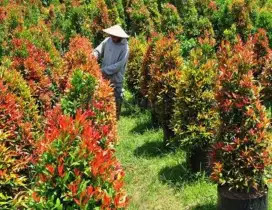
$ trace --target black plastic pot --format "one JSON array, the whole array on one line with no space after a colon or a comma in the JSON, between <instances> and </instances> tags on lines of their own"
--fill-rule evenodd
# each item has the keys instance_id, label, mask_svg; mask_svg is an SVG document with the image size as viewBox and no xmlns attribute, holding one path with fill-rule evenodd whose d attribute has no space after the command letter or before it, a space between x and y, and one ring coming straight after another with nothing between
<instances>
[{"instance_id":1,"label":"black plastic pot","mask_svg":"<svg viewBox=\"0 0 272 210\"><path fill-rule=\"evenodd\" d=\"M209 166L208 157L209 153L207 148L197 148L189 154L187 154L187 163L192 172L194 173L202 171L204 171L208 174L210 174L211 170Z\"/></svg>"},{"instance_id":2,"label":"black plastic pot","mask_svg":"<svg viewBox=\"0 0 272 210\"><path fill-rule=\"evenodd\" d=\"M231 191L230 192L228 187L226 187L218 186L218 210L268 210L268 190L265 192L261 194L251 193L246 193Z\"/></svg>"}]
</instances>

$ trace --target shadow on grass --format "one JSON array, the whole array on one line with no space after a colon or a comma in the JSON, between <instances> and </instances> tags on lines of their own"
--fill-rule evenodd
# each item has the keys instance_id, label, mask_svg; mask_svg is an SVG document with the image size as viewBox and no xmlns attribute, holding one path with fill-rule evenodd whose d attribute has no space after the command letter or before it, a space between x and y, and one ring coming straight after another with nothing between
<instances>
[{"instance_id":1,"label":"shadow on grass","mask_svg":"<svg viewBox=\"0 0 272 210\"><path fill-rule=\"evenodd\" d=\"M162 169L159 173L159 179L164 183L166 183L172 186L177 187L181 186L186 183L190 183L195 181L195 175L190 172L188 168L186 163L184 161L184 163L174 166L170 167L168 166Z\"/></svg>"},{"instance_id":2,"label":"shadow on grass","mask_svg":"<svg viewBox=\"0 0 272 210\"><path fill-rule=\"evenodd\" d=\"M217 206L214 204L206 204L204 205L199 205L192 208L192 210L217 210Z\"/></svg>"},{"instance_id":3,"label":"shadow on grass","mask_svg":"<svg viewBox=\"0 0 272 210\"><path fill-rule=\"evenodd\" d=\"M172 150L174 149L165 148L165 146L163 142L161 141L151 141L153 142L148 142L139 147L134 150L134 155L137 157L144 157L148 158L157 157L161 157L174 151Z\"/></svg>"},{"instance_id":4,"label":"shadow on grass","mask_svg":"<svg viewBox=\"0 0 272 210\"><path fill-rule=\"evenodd\" d=\"M179 188L186 184L189 184L194 183L201 179L205 179L207 178L207 174L205 172L201 172L193 173L188 167L187 163L185 162L175 166L170 167L168 166L162 169L161 170L159 173L159 178L162 182L167 184L171 186L172 187Z\"/></svg>"},{"instance_id":5,"label":"shadow on grass","mask_svg":"<svg viewBox=\"0 0 272 210\"><path fill-rule=\"evenodd\" d=\"M154 126L151 121L150 119L147 119L143 121L138 120L140 121L138 122L136 122L136 126L130 131L133 133L140 134L144 134L146 131L151 130L158 130L159 128L158 126Z\"/></svg>"}]
</instances>

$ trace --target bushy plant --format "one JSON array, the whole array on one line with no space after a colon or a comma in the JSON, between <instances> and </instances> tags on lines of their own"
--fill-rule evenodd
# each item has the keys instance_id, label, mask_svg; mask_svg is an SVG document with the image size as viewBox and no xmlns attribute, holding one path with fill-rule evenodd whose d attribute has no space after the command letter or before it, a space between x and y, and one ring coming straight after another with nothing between
<instances>
[{"instance_id":1,"label":"bushy plant","mask_svg":"<svg viewBox=\"0 0 272 210\"><path fill-rule=\"evenodd\" d=\"M66 77L69 78L74 70L78 68L89 73L96 78L101 78L101 71L98 64L97 60L95 58L92 53L93 51L92 45L90 41L86 38L78 36L76 36L76 37L72 39L69 45L69 50L65 55L66 67L65 67L67 72L65 74Z\"/></svg>"},{"instance_id":2,"label":"bushy plant","mask_svg":"<svg viewBox=\"0 0 272 210\"><path fill-rule=\"evenodd\" d=\"M107 134L107 138L104 139L103 146L108 147L116 144L118 139L117 138L117 132L116 111L116 107L113 89L110 85L110 81L107 81L103 80L98 83L98 86L94 94L93 107L94 113L95 111L96 117L94 118L95 124L98 128L102 133ZM102 127L102 131L100 128L98 127Z\"/></svg>"},{"instance_id":3,"label":"bushy plant","mask_svg":"<svg viewBox=\"0 0 272 210\"><path fill-rule=\"evenodd\" d=\"M150 17L152 21L154 24L155 31L160 32L161 32L161 26L162 28L161 21L161 14L159 10L159 8L158 1L156 0L144 0L144 3L149 11L150 15Z\"/></svg>"},{"instance_id":4,"label":"bushy plant","mask_svg":"<svg viewBox=\"0 0 272 210\"><path fill-rule=\"evenodd\" d=\"M216 74L216 61L210 59L202 63L196 63L194 59L192 59L190 64L183 68L181 79L177 82L176 95L174 103L174 113L171 122L174 131L176 135L175 141L186 151L189 156L199 150L208 151L215 140L216 131L218 124L218 117L214 92L215 88Z\"/></svg>"},{"instance_id":5,"label":"bushy plant","mask_svg":"<svg viewBox=\"0 0 272 210\"><path fill-rule=\"evenodd\" d=\"M98 145L102 137L94 126L93 121L89 119L92 115L92 111L86 111L84 112L78 111L74 119L62 114L60 108L55 108L49 115L45 132L44 139L37 144L36 154L38 155L37 164L35 165L37 173L35 186L33 190L33 201L29 203L29 207L37 209L56 208L77 209L93 209L97 208L106 209L123 209L127 204L127 198L122 189L124 173L118 162L114 156L114 151L111 149L104 149Z\"/></svg>"},{"instance_id":6,"label":"bushy plant","mask_svg":"<svg viewBox=\"0 0 272 210\"><path fill-rule=\"evenodd\" d=\"M211 19L213 15L213 11L214 13L218 8L217 2L216 1L206 0L195 0L195 5L199 15L204 16L202 17L206 17L210 19Z\"/></svg>"},{"instance_id":7,"label":"bushy plant","mask_svg":"<svg viewBox=\"0 0 272 210\"><path fill-rule=\"evenodd\" d=\"M65 56L66 62L65 72L68 72L64 75L67 75L65 80L67 84L65 86L67 89L71 88L71 85L68 79L72 76L73 72L78 69L82 70L84 73L88 73L91 77L96 79L96 88L92 98L85 97L87 102L93 104L93 111L96 113L95 124L108 127L109 133L110 138L105 142L106 145L111 144L116 141L116 125L115 104L113 94L113 90L110 86L109 81L105 81L102 77L101 71L95 57L92 54L92 48L90 43L88 39L80 37L76 37L71 41L69 50ZM79 96L77 94L74 99L82 97L79 95L85 91L78 91ZM92 90L92 85L90 82L90 87ZM87 107L83 103L82 106Z\"/></svg>"},{"instance_id":8,"label":"bushy plant","mask_svg":"<svg viewBox=\"0 0 272 210\"><path fill-rule=\"evenodd\" d=\"M48 109L53 105L51 100L54 94L51 89L52 81L49 76L47 72L51 65L51 61L48 53L43 50L38 48L33 44L27 40L19 39L14 39L12 43L13 43L13 48L12 57L13 63L12 67L22 74L24 79L28 82L29 88L30 86L32 96L36 99L40 109L41 113Z\"/></svg>"},{"instance_id":9,"label":"bushy plant","mask_svg":"<svg viewBox=\"0 0 272 210\"><path fill-rule=\"evenodd\" d=\"M259 29L257 33L253 36L253 40L255 57L256 60L255 65L254 75L258 80L264 69L264 67L266 63L269 59L272 52L271 48L269 46L269 42L266 31L263 29Z\"/></svg>"},{"instance_id":10,"label":"bushy plant","mask_svg":"<svg viewBox=\"0 0 272 210\"><path fill-rule=\"evenodd\" d=\"M140 77L140 92L142 97L146 99L147 97L148 88L148 84L151 78L151 74L149 66L152 64L151 55L155 47L155 43L158 38L162 35L154 34L153 33L152 38L149 39L147 44L147 48L144 55L142 64L141 68Z\"/></svg>"},{"instance_id":11,"label":"bushy plant","mask_svg":"<svg viewBox=\"0 0 272 210\"><path fill-rule=\"evenodd\" d=\"M21 107L22 107L24 114L24 121L32 122L33 128L37 131L39 130L41 122L41 117L39 114L37 104L36 104L34 99L31 94L31 91L27 83L23 78L21 74L15 70L9 69L4 67L0 67L0 77L3 82L8 90L10 92L17 96L16 99L16 103Z\"/></svg>"},{"instance_id":12,"label":"bushy plant","mask_svg":"<svg viewBox=\"0 0 272 210\"><path fill-rule=\"evenodd\" d=\"M1 58L4 54L4 49L5 51L4 46L5 38L7 34L7 27L5 23L6 21L7 16L7 12L5 7L0 6L0 64L1 62Z\"/></svg>"},{"instance_id":13,"label":"bushy plant","mask_svg":"<svg viewBox=\"0 0 272 210\"><path fill-rule=\"evenodd\" d=\"M73 74L71 83L71 87L67 95L64 96L62 100L62 107L64 114L67 114L73 116L76 114L76 110L80 108L85 110L90 108L91 103L92 101L92 97L94 93L96 85L96 83L95 78L94 78L90 75L79 70L77 70L73 72Z\"/></svg>"},{"instance_id":14,"label":"bushy plant","mask_svg":"<svg viewBox=\"0 0 272 210\"><path fill-rule=\"evenodd\" d=\"M272 46L272 5L271 8L265 7L261 9L258 13L257 22L256 20L256 25L258 28L262 28L266 29L270 41L269 42L271 48Z\"/></svg>"},{"instance_id":15,"label":"bushy plant","mask_svg":"<svg viewBox=\"0 0 272 210\"><path fill-rule=\"evenodd\" d=\"M30 42L38 48L43 50L48 53L52 64L52 66L57 67L60 65L61 61L61 57L60 53L55 46L55 45L52 38L52 34L48 27L43 21L39 21L39 25L37 26L25 27L24 29L17 32L14 35L16 38L24 40L28 40Z\"/></svg>"},{"instance_id":16,"label":"bushy plant","mask_svg":"<svg viewBox=\"0 0 272 210\"><path fill-rule=\"evenodd\" d=\"M97 43L103 38L102 29L108 27L111 21L104 0L90 1L43 1L36 0L23 2L13 1L0 2L0 81L0 180L1 196L0 209L46 209L50 208L81 209L123 209L127 206L128 198L122 189L124 173L114 154L114 145L117 140L115 105L113 91L108 81L103 80L98 63L92 55L92 49L89 38L94 39ZM27 202L25 198L30 182L30 178L34 180L31 195ZM59 104L52 110L51 109L65 93L61 108ZM64 53L70 41L69 52ZM75 34L80 34L88 37L82 38ZM40 134L44 128L44 135ZM53 173L52 167L56 167Z\"/></svg>"},{"instance_id":17,"label":"bushy plant","mask_svg":"<svg viewBox=\"0 0 272 210\"><path fill-rule=\"evenodd\" d=\"M92 32L94 36L94 44L97 45L102 41L105 36L104 32L101 30L107 28L112 24L110 19L109 14L108 8L104 0L96 0L91 2L90 6L87 11L90 19L91 21L91 25L90 25Z\"/></svg>"},{"instance_id":18,"label":"bushy plant","mask_svg":"<svg viewBox=\"0 0 272 210\"><path fill-rule=\"evenodd\" d=\"M271 164L270 153L269 155L270 138L267 131L269 121L266 116L265 110L260 101L260 93L261 87L254 79L253 75L255 62L254 45L251 38L245 43L239 38L237 43L233 46L226 42L222 43L218 56L219 62L219 73L216 96L220 118L220 124L217 142L214 146L213 150L211 154L211 158L213 165L213 171L211 178L220 185L224 185L231 189L235 189L242 192L255 191L260 192L265 190L265 170Z\"/></svg>"},{"instance_id":19,"label":"bushy plant","mask_svg":"<svg viewBox=\"0 0 272 210\"><path fill-rule=\"evenodd\" d=\"M266 105L270 106L271 105L272 97L271 91L272 91L272 57L272 53L270 53L268 57L267 55L267 60L265 61L263 69L262 74L260 77L260 81L262 85L263 88L261 92L262 94L263 99L265 104Z\"/></svg>"},{"instance_id":20,"label":"bushy plant","mask_svg":"<svg viewBox=\"0 0 272 210\"><path fill-rule=\"evenodd\" d=\"M250 15L252 8L252 3L248 1L240 0L233 0L230 6L230 8L231 16L237 27L237 32L244 38L246 38L250 33L253 28L253 24Z\"/></svg>"},{"instance_id":21,"label":"bushy plant","mask_svg":"<svg viewBox=\"0 0 272 210\"><path fill-rule=\"evenodd\" d=\"M189 38L197 37L200 34L198 28L198 21L199 17L198 12L195 6L195 2L193 0L189 0L181 3L180 2L179 11L182 21L184 35Z\"/></svg>"},{"instance_id":22,"label":"bushy plant","mask_svg":"<svg viewBox=\"0 0 272 210\"><path fill-rule=\"evenodd\" d=\"M154 31L154 22L152 21L150 12L147 7L144 3L144 0L132 0L128 9L127 7L128 18L129 16L128 23L133 34L141 35L142 34L148 36Z\"/></svg>"},{"instance_id":23,"label":"bushy plant","mask_svg":"<svg viewBox=\"0 0 272 210\"><path fill-rule=\"evenodd\" d=\"M25 169L26 162L18 159L18 154L13 150L8 148L3 142L8 134L9 133L4 133L0 129L0 159L1 157L0 166L0 188L1 190L0 195L1 199L0 208L3 209L9 209L18 208L22 207L24 200L27 196L26 189L27 178L19 172Z\"/></svg>"},{"instance_id":24,"label":"bushy plant","mask_svg":"<svg viewBox=\"0 0 272 210\"><path fill-rule=\"evenodd\" d=\"M17 96L10 92L7 87L5 87L2 80L0 80L0 154L1 158L0 165L0 178L1 200L3 199L0 205L1 208L10 208L14 206L19 201L16 199L22 198L23 195L29 181L27 178L29 178L29 162L31 158L32 151L32 145L33 139L31 131L31 122L24 122L24 111L21 106L17 104Z\"/></svg>"},{"instance_id":25,"label":"bushy plant","mask_svg":"<svg viewBox=\"0 0 272 210\"><path fill-rule=\"evenodd\" d=\"M169 33L180 34L182 31L182 21L176 8L174 5L168 3L162 5L162 6L161 25L162 25L161 31L165 33L167 36Z\"/></svg>"},{"instance_id":26,"label":"bushy plant","mask_svg":"<svg viewBox=\"0 0 272 210\"><path fill-rule=\"evenodd\" d=\"M75 70L72 77L71 87L64 97L62 98L61 103L62 111L66 114L70 116L75 116L77 110L80 109L84 111L89 110L91 114L94 125L99 131L103 141L100 142L100 145L104 147L110 147L117 142L116 127L115 114L115 104L113 98L113 91L107 82L102 80L98 81L88 73L84 72L80 70Z\"/></svg>"},{"instance_id":27,"label":"bushy plant","mask_svg":"<svg viewBox=\"0 0 272 210\"><path fill-rule=\"evenodd\" d=\"M180 55L179 44L173 36L169 37L162 37L164 36L158 38L154 43L154 47L150 54L150 63L148 67L150 75L150 79L147 84L147 97L150 103L152 108L158 117L159 122L160 122L164 129L164 138L166 142L172 136L172 132L169 126L170 122L173 112L173 102L175 95L176 88L175 86L181 74L181 67L183 63L182 57Z\"/></svg>"},{"instance_id":28,"label":"bushy plant","mask_svg":"<svg viewBox=\"0 0 272 210\"><path fill-rule=\"evenodd\" d=\"M140 85L141 69L144 55L146 50L147 44L139 37L134 37L136 38L131 38L129 43L130 47L130 52L129 59L127 67L126 75L126 79L127 85L129 89L136 97L140 97Z\"/></svg>"},{"instance_id":29,"label":"bushy plant","mask_svg":"<svg viewBox=\"0 0 272 210\"><path fill-rule=\"evenodd\" d=\"M223 34L229 33L234 31L241 36L243 40L246 40L250 34L256 30L256 28L263 27L261 21L259 25L258 23L259 15L261 10L262 4L258 1L234 0L229 1L217 1L217 9L214 11L211 19L216 33L216 38L219 44L222 39L224 39ZM234 39L236 36L231 35Z\"/></svg>"},{"instance_id":30,"label":"bushy plant","mask_svg":"<svg viewBox=\"0 0 272 210\"><path fill-rule=\"evenodd\" d=\"M111 20L112 24L119 24L123 26L124 27L126 27L126 20L125 13L122 0L118 0L114 2L110 1L111 0L107 0L105 1L109 9L109 16Z\"/></svg>"}]
</instances>

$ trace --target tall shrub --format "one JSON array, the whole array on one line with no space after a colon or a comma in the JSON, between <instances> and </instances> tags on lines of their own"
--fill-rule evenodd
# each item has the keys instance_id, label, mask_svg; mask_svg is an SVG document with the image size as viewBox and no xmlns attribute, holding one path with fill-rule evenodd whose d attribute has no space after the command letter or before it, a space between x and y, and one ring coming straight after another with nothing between
<instances>
[{"instance_id":1,"label":"tall shrub","mask_svg":"<svg viewBox=\"0 0 272 210\"><path fill-rule=\"evenodd\" d=\"M263 29L259 29L257 33L253 36L254 50L256 62L255 61L255 66L254 75L256 79L260 79L260 76L264 70L265 63L269 60L272 53L272 49L269 46L269 41L267 36L267 32Z\"/></svg>"},{"instance_id":2,"label":"tall shrub","mask_svg":"<svg viewBox=\"0 0 272 210\"><path fill-rule=\"evenodd\" d=\"M216 95L220 117L221 124L219 130L217 141L211 154L211 158L213 165L213 171L211 178L220 185L226 186L231 189L235 189L239 191L255 191L259 192L265 190L265 169L270 165L271 161L269 152L270 140L267 130L269 122L266 116L265 110L260 101L260 93L261 87L254 79L253 74L255 62L254 45L251 37L247 42L243 43L241 39L238 39L238 43L232 46L228 43L222 42L218 56L219 62L219 74Z\"/></svg>"},{"instance_id":3,"label":"tall shrub","mask_svg":"<svg viewBox=\"0 0 272 210\"><path fill-rule=\"evenodd\" d=\"M110 86L110 83L102 78L101 70L96 59L92 54L92 48L91 44L89 40L85 38L78 36L72 39L70 44L69 49L65 56L65 77L62 81L64 88L71 88L71 83L69 79L73 74L75 70L79 69L86 73L88 73L97 80L97 85L96 90L93 97L95 107L97 107L96 111L99 116L96 120L96 124L103 125L109 124L109 125L113 132L115 131L116 122L115 105L113 94L113 90ZM113 136L117 135L115 133Z\"/></svg>"},{"instance_id":4,"label":"tall shrub","mask_svg":"<svg viewBox=\"0 0 272 210\"><path fill-rule=\"evenodd\" d=\"M91 24L90 26L94 35L94 39L95 45L98 45L105 37L105 33L101 30L107 28L111 25L111 20L110 20L108 8L104 0L96 0L91 2L89 10L87 10L91 20L92 20Z\"/></svg>"},{"instance_id":5,"label":"tall shrub","mask_svg":"<svg viewBox=\"0 0 272 210\"><path fill-rule=\"evenodd\" d=\"M154 22L152 21L150 11L149 11L147 6L144 4L144 0L132 0L128 9L127 7L128 19L128 25L130 25L130 27L132 34L142 35L141 34L148 36L154 31Z\"/></svg>"},{"instance_id":6,"label":"tall shrub","mask_svg":"<svg viewBox=\"0 0 272 210\"><path fill-rule=\"evenodd\" d=\"M51 108L52 104L51 100L54 94L51 88L52 82L47 72L48 68L52 65L51 60L48 53L43 50L38 48L33 44L27 40L19 39L15 39L12 41L13 45L13 50L12 54L13 66L16 70L22 74L24 78L28 83L30 87L32 96L36 99L39 106L41 113Z\"/></svg>"},{"instance_id":7,"label":"tall shrub","mask_svg":"<svg viewBox=\"0 0 272 210\"><path fill-rule=\"evenodd\" d=\"M176 8L174 5L168 3L162 5L162 6L161 25L162 25L161 31L165 33L167 36L169 33L180 34L182 31L182 21Z\"/></svg>"},{"instance_id":8,"label":"tall shrub","mask_svg":"<svg viewBox=\"0 0 272 210\"><path fill-rule=\"evenodd\" d=\"M146 50L147 45L144 40L143 42L140 37L134 37L136 38L131 38L129 43L130 47L130 52L129 59L127 67L126 75L126 79L127 85L130 91L138 98L140 98L140 85L141 69L144 55Z\"/></svg>"},{"instance_id":9,"label":"tall shrub","mask_svg":"<svg viewBox=\"0 0 272 210\"><path fill-rule=\"evenodd\" d=\"M267 4L268 5L260 9L260 12L259 10L256 22L256 26L259 28L265 28L268 34L269 40L269 44L271 48L272 46L272 3L269 3L271 4L269 8L268 2Z\"/></svg>"},{"instance_id":10,"label":"tall shrub","mask_svg":"<svg viewBox=\"0 0 272 210\"><path fill-rule=\"evenodd\" d=\"M176 141L186 152L189 157L198 151L204 151L208 152L215 140L216 131L218 124L218 117L214 92L215 88L216 74L216 61L209 59L205 63L196 64L192 63L183 69L181 78L177 83L176 97L174 103L174 114L171 122L176 135Z\"/></svg>"},{"instance_id":11,"label":"tall shrub","mask_svg":"<svg viewBox=\"0 0 272 210\"><path fill-rule=\"evenodd\" d=\"M155 45L156 41L162 37L162 36L163 35L154 33L150 39L148 39L146 50L144 54L142 63L141 67L140 76L140 83L139 81L140 87L140 92L142 99L142 101L145 102L141 104L145 107L149 107L147 98L148 90L148 85L150 81L151 77L151 72L149 67L152 63L152 61L151 56L155 47Z\"/></svg>"},{"instance_id":12,"label":"tall shrub","mask_svg":"<svg viewBox=\"0 0 272 210\"><path fill-rule=\"evenodd\" d=\"M33 136L31 130L31 123L24 120L24 110L17 102L17 96L8 90L8 88L4 86L2 78L0 81L0 154L1 158L0 165L0 178L1 200L0 207L4 209L9 209L21 204L17 203L23 199L25 192L30 181L29 161L31 161Z\"/></svg>"},{"instance_id":13,"label":"tall shrub","mask_svg":"<svg viewBox=\"0 0 272 210\"><path fill-rule=\"evenodd\" d=\"M173 112L173 102L175 95L176 88L175 86L181 74L181 67L183 63L182 57L180 55L179 43L175 39L173 36L167 37L162 36L154 42L154 47L150 54L150 62L148 67L150 74L150 79L147 84L147 97L150 103L152 108L158 117L159 122L160 122L164 129L164 137L165 141L169 140L173 135L171 129L169 128L170 120L172 116Z\"/></svg>"}]
</instances>

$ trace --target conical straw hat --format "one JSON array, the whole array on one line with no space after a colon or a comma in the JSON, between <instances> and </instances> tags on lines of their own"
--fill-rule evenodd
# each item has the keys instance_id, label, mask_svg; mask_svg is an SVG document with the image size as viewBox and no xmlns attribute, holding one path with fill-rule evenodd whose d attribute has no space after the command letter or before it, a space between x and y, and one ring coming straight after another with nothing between
<instances>
[{"instance_id":1,"label":"conical straw hat","mask_svg":"<svg viewBox=\"0 0 272 210\"><path fill-rule=\"evenodd\" d=\"M120 25L115 25L111 27L106 29L103 29L104 32L110 35L111 35L122 38L129 38L129 35L124 31Z\"/></svg>"}]
</instances>

